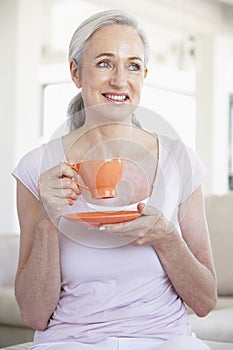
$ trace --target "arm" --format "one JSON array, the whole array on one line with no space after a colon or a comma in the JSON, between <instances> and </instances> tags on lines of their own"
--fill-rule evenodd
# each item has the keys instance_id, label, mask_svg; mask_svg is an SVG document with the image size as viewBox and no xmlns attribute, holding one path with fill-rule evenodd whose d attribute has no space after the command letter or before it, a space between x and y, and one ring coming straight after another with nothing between
<instances>
[{"instance_id":1,"label":"arm","mask_svg":"<svg viewBox=\"0 0 233 350\"><path fill-rule=\"evenodd\" d=\"M167 274L171 281L177 293L190 308L200 317L207 315L213 309L216 304L217 297L216 286L216 278L207 224L205 214L203 195L200 187L179 207L179 218L182 235L182 239L175 230L169 233L166 240L154 244L155 249Z\"/></svg>"},{"instance_id":2,"label":"arm","mask_svg":"<svg viewBox=\"0 0 233 350\"><path fill-rule=\"evenodd\" d=\"M77 186L68 178L73 176L73 172L69 167L62 171L59 165L41 176L40 181L40 191L41 201L38 201L26 187L19 181L17 181L17 205L20 228L20 249L18 267L15 282L15 291L16 297L24 322L29 326L38 330L42 330L46 328L49 320L58 302L60 295L61 282L57 225L62 212L62 208L67 202L72 203L78 193ZM44 208L44 204L49 211L49 217ZM63 175L67 176L63 180ZM51 208L55 208L53 212Z\"/></svg>"}]
</instances>

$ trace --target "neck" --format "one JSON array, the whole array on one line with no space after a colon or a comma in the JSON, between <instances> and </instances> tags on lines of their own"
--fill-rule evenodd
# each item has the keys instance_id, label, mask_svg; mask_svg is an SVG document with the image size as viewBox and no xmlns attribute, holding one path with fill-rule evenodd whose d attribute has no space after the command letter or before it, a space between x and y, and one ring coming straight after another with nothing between
<instances>
[{"instance_id":1,"label":"neck","mask_svg":"<svg viewBox=\"0 0 233 350\"><path fill-rule=\"evenodd\" d=\"M131 116L123 120L123 119L119 121L118 120L114 120L103 118L104 119L98 118L94 118L86 117L85 124L84 122L83 129L88 130L96 128L97 129L101 130L105 128L107 126L111 126L112 124L112 127L117 128L117 126L121 126L123 125L127 126L132 126L132 118Z\"/></svg>"},{"instance_id":2,"label":"neck","mask_svg":"<svg viewBox=\"0 0 233 350\"><path fill-rule=\"evenodd\" d=\"M130 125L132 124L132 115L134 111L134 110L131 106L127 106L122 108L122 106L97 105L87 108L85 108L85 122L84 127L88 129L102 126L103 125L114 123L122 123Z\"/></svg>"}]
</instances>

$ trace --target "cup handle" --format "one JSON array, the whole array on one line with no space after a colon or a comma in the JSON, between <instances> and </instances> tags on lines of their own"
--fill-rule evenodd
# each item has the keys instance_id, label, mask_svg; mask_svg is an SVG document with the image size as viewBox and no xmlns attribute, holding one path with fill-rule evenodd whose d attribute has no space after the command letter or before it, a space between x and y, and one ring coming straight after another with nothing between
<instances>
[{"instance_id":1,"label":"cup handle","mask_svg":"<svg viewBox=\"0 0 233 350\"><path fill-rule=\"evenodd\" d=\"M76 181L74 181L76 185L83 189L90 191L90 189L86 186Z\"/></svg>"},{"instance_id":2,"label":"cup handle","mask_svg":"<svg viewBox=\"0 0 233 350\"><path fill-rule=\"evenodd\" d=\"M83 189L91 191L90 190L87 186L86 186L82 184L78 183L80 182L74 181L76 185ZM72 168L72 169L78 173L77 168L76 166L68 163L66 164Z\"/></svg>"}]
</instances>

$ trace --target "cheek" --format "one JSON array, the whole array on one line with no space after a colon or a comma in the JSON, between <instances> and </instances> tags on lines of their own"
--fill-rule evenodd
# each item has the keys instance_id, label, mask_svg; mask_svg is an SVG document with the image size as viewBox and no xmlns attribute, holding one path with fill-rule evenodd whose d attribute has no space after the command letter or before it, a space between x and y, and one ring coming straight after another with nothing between
<instances>
[{"instance_id":1,"label":"cheek","mask_svg":"<svg viewBox=\"0 0 233 350\"><path fill-rule=\"evenodd\" d=\"M105 72L100 72L96 71L93 69L87 69L83 71L83 75L82 84L84 86L90 86L96 87L94 86L99 86L103 83L106 83L109 79L109 74L108 74Z\"/></svg>"},{"instance_id":2,"label":"cheek","mask_svg":"<svg viewBox=\"0 0 233 350\"><path fill-rule=\"evenodd\" d=\"M106 86L106 82L109 80L106 77L102 76L101 77L97 75L98 76L91 74L93 75L86 76L84 82L83 80L82 86L83 90L90 91L93 93L97 92L98 94L103 88L103 86Z\"/></svg>"},{"instance_id":3,"label":"cheek","mask_svg":"<svg viewBox=\"0 0 233 350\"><path fill-rule=\"evenodd\" d=\"M143 87L144 79L142 77L138 77L136 78L131 80L131 85L133 89L139 93L140 93Z\"/></svg>"},{"instance_id":4,"label":"cheek","mask_svg":"<svg viewBox=\"0 0 233 350\"><path fill-rule=\"evenodd\" d=\"M139 102L140 98L141 98L142 90L143 85L141 81L139 83L138 81L136 82L132 85L133 87L133 91L135 99L135 102Z\"/></svg>"},{"instance_id":5,"label":"cheek","mask_svg":"<svg viewBox=\"0 0 233 350\"><path fill-rule=\"evenodd\" d=\"M86 98L90 98L92 97L94 92L97 91L98 85L96 82L95 78L93 76L89 76L91 77L86 76L82 83L82 93Z\"/></svg>"},{"instance_id":6,"label":"cheek","mask_svg":"<svg viewBox=\"0 0 233 350\"><path fill-rule=\"evenodd\" d=\"M88 81L88 77L85 77L85 80L83 81L82 88L82 95L84 102L85 107L89 107L98 103L99 103L101 96L101 85L92 75Z\"/></svg>"}]
</instances>

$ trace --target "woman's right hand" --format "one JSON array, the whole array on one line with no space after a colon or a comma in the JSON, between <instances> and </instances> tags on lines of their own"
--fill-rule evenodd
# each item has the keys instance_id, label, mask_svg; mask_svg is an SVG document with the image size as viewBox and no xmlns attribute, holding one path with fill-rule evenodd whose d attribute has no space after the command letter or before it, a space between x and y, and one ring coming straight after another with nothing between
<instances>
[{"instance_id":1,"label":"woman's right hand","mask_svg":"<svg viewBox=\"0 0 233 350\"><path fill-rule=\"evenodd\" d=\"M74 180L75 172L70 166L63 162L56 166L48 170L41 175L39 179L39 193L43 207L47 213L52 222L57 226L60 218L62 216L62 212L65 205L73 205L75 200L77 200L80 190Z\"/></svg>"}]
</instances>

